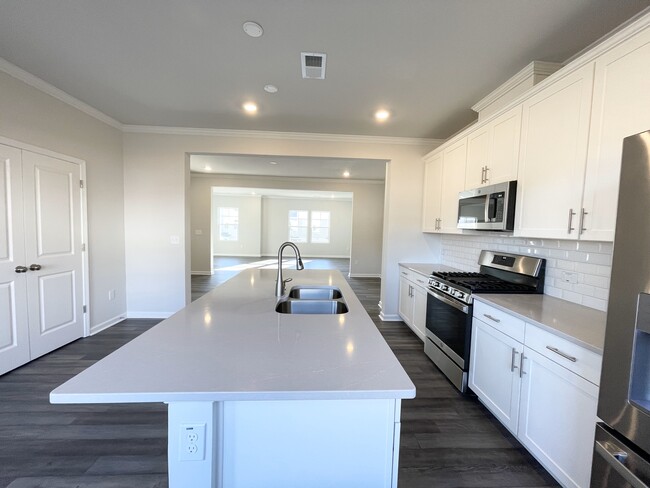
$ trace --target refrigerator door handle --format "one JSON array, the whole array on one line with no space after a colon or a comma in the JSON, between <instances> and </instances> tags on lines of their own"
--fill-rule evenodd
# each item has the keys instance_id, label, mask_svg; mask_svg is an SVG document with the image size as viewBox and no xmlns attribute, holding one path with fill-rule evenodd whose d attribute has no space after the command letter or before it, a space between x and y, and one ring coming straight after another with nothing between
<instances>
[{"instance_id":1,"label":"refrigerator door handle","mask_svg":"<svg viewBox=\"0 0 650 488\"><path fill-rule=\"evenodd\" d=\"M628 456L626 452L610 442L604 441L596 441L595 445L595 449L598 454L620 475L634 488L650 488L649 486L640 479L630 470L626 468L624 464Z\"/></svg>"}]
</instances>

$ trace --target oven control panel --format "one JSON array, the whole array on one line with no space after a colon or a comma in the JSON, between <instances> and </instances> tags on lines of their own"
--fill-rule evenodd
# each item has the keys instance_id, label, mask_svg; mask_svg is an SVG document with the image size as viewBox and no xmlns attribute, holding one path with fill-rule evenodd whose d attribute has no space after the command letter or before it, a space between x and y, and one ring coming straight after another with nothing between
<instances>
[{"instance_id":1,"label":"oven control panel","mask_svg":"<svg viewBox=\"0 0 650 488\"><path fill-rule=\"evenodd\" d=\"M472 300L471 293L458 289L453 286L441 281L434 277L429 277L429 289L433 291L437 291L454 298L466 304L471 304Z\"/></svg>"}]
</instances>

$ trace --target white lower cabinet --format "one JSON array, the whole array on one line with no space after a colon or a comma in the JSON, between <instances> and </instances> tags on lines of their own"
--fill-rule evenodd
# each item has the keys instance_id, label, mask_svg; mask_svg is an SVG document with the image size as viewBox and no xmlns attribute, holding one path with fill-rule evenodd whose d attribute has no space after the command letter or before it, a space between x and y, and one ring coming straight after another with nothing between
<instances>
[{"instance_id":1,"label":"white lower cabinet","mask_svg":"<svg viewBox=\"0 0 650 488\"><path fill-rule=\"evenodd\" d=\"M480 400L493 414L564 487L589 487L598 394L598 376L593 374L599 365L600 357L596 354L540 328L480 302L475 302L469 380L469 385Z\"/></svg>"},{"instance_id":2,"label":"white lower cabinet","mask_svg":"<svg viewBox=\"0 0 650 488\"><path fill-rule=\"evenodd\" d=\"M427 293L425 287L427 283L424 277L404 267L400 267L399 298L399 303L398 308L399 314L404 321L423 342L425 338L426 316Z\"/></svg>"},{"instance_id":3,"label":"white lower cabinet","mask_svg":"<svg viewBox=\"0 0 650 488\"><path fill-rule=\"evenodd\" d=\"M564 487L589 487L594 439L598 393L598 387L590 382L533 350L526 347L524 351L523 375L521 389L521 400L517 436L520 441Z\"/></svg>"},{"instance_id":4,"label":"white lower cabinet","mask_svg":"<svg viewBox=\"0 0 650 488\"><path fill-rule=\"evenodd\" d=\"M472 334L469 383L470 387L501 423L516 435L519 412L520 386L519 364L523 347L521 343L481 321L474 318Z\"/></svg>"}]
</instances>

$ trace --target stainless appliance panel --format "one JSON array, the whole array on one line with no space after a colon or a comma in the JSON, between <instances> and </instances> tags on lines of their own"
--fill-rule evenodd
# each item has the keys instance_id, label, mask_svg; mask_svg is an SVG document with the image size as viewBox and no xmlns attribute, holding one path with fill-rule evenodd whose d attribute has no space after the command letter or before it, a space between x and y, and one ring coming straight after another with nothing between
<instances>
[{"instance_id":1,"label":"stainless appliance panel","mask_svg":"<svg viewBox=\"0 0 650 488\"><path fill-rule=\"evenodd\" d=\"M514 229L514 208L516 197L516 181L511 181L466 191L459 192L458 215L457 225L458 229L509 231Z\"/></svg>"},{"instance_id":2,"label":"stainless appliance panel","mask_svg":"<svg viewBox=\"0 0 650 488\"><path fill-rule=\"evenodd\" d=\"M649 488L650 480L650 463L637 453L634 448L612 435L602 424L597 424L596 431L594 453L590 488Z\"/></svg>"},{"instance_id":3,"label":"stainless appliance panel","mask_svg":"<svg viewBox=\"0 0 650 488\"><path fill-rule=\"evenodd\" d=\"M647 320L650 315L646 313L647 295L650 290L650 131L624 139L619 198L605 342L598 409L598 416L612 428L627 438L644 451L650 453L650 414L647 409L650 398L650 385L647 380L647 372L640 367L637 371L637 375L645 374L645 385L639 375L635 380L633 373L633 358L635 345L639 347L636 359L643 360L643 354L650 354L650 343ZM631 395L631 384L637 384ZM644 361L647 367L647 355Z\"/></svg>"}]
</instances>

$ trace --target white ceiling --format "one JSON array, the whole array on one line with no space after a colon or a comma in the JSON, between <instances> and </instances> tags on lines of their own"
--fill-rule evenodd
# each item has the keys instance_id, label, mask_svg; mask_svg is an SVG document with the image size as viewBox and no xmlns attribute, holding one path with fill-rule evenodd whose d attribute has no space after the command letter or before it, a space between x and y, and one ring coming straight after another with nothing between
<instances>
[{"instance_id":1,"label":"white ceiling","mask_svg":"<svg viewBox=\"0 0 650 488\"><path fill-rule=\"evenodd\" d=\"M124 124L182 127L445 138L471 122L476 117L469 107L533 60L563 62L648 5L650 0L255 0L1 0L0 5L0 56ZM300 51L327 53L326 80L303 80L300 76ZM261 38L246 37L241 25L250 19L260 23L265 31ZM378 107L388 108L394 115L385 125L373 122L372 115ZM249 99L258 102L260 112L253 117L242 114L241 104ZM267 82L278 86L279 92L272 95L262 91Z\"/></svg>"},{"instance_id":2,"label":"white ceiling","mask_svg":"<svg viewBox=\"0 0 650 488\"><path fill-rule=\"evenodd\" d=\"M386 161L367 159L354 159L276 156L238 155L220 155L190 155L190 168L192 172L258 176L342 179L344 170L350 173L349 179L358 180L385 180Z\"/></svg>"}]
</instances>

